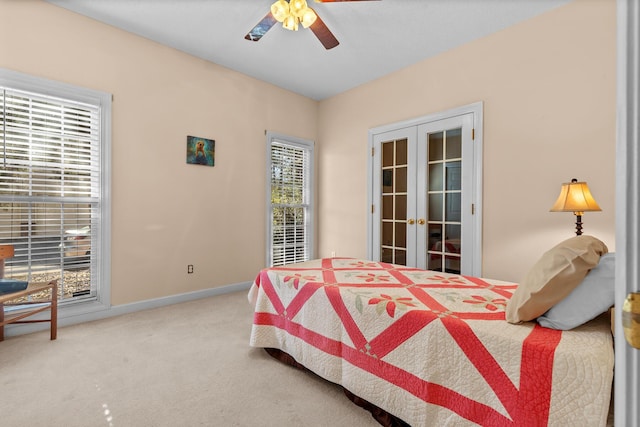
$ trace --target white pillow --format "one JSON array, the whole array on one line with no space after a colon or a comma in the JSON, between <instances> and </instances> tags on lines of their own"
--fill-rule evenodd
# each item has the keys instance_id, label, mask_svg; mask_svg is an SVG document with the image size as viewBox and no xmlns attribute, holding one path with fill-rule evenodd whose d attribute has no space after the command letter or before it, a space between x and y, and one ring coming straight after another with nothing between
<instances>
[{"instance_id":1,"label":"white pillow","mask_svg":"<svg viewBox=\"0 0 640 427\"><path fill-rule=\"evenodd\" d=\"M614 304L615 284L614 286L615 253L609 253L601 256L600 260L597 266L590 270L582 282L570 294L555 305L543 315L537 318L538 323L544 327L562 330L569 330L581 325L607 311Z\"/></svg>"}]
</instances>

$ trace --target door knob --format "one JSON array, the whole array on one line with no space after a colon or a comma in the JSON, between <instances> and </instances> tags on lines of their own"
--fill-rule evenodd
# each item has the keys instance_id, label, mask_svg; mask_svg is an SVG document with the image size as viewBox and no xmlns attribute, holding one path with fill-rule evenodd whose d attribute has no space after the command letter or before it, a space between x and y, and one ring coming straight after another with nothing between
<instances>
[{"instance_id":1,"label":"door knob","mask_svg":"<svg viewBox=\"0 0 640 427\"><path fill-rule=\"evenodd\" d=\"M407 220L407 223L411 225L413 225L415 222L415 220L411 218Z\"/></svg>"},{"instance_id":2,"label":"door knob","mask_svg":"<svg viewBox=\"0 0 640 427\"><path fill-rule=\"evenodd\" d=\"M423 225L425 224L425 220L421 218L421 219L418 220L418 224Z\"/></svg>"}]
</instances>

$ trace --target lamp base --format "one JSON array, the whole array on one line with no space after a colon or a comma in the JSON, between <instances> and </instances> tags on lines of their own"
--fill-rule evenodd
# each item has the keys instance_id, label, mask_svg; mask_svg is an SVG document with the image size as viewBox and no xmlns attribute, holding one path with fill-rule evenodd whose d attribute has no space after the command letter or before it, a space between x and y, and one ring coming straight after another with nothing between
<instances>
[{"instance_id":1,"label":"lamp base","mask_svg":"<svg viewBox=\"0 0 640 427\"><path fill-rule=\"evenodd\" d=\"M582 215L576 214L576 234L577 236L582 235Z\"/></svg>"}]
</instances>

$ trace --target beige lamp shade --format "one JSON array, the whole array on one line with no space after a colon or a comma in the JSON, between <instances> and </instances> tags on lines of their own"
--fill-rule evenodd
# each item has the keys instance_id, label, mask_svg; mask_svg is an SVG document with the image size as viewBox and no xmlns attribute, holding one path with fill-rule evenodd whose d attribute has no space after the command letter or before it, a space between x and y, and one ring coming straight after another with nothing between
<instances>
[{"instance_id":1,"label":"beige lamp shade","mask_svg":"<svg viewBox=\"0 0 640 427\"><path fill-rule=\"evenodd\" d=\"M575 178L569 183L563 183L561 189L560 194L554 205L550 209L551 212L575 212L577 215L587 211L601 211L601 209L593 197L586 182L578 182Z\"/></svg>"}]
</instances>

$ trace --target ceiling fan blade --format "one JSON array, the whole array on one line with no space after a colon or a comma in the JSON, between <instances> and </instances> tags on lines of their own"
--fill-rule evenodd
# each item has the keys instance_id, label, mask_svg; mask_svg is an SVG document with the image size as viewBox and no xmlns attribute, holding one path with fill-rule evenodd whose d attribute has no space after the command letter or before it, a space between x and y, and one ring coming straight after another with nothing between
<instances>
[{"instance_id":1,"label":"ceiling fan blade","mask_svg":"<svg viewBox=\"0 0 640 427\"><path fill-rule=\"evenodd\" d=\"M271 12L269 12L250 32L246 34L244 38L251 41L259 41L273 26L277 21L273 16Z\"/></svg>"},{"instance_id":2,"label":"ceiling fan blade","mask_svg":"<svg viewBox=\"0 0 640 427\"><path fill-rule=\"evenodd\" d=\"M313 24L309 27L323 45L327 50L331 49L335 47L339 44L338 40L336 38L319 16L317 18Z\"/></svg>"}]
</instances>

